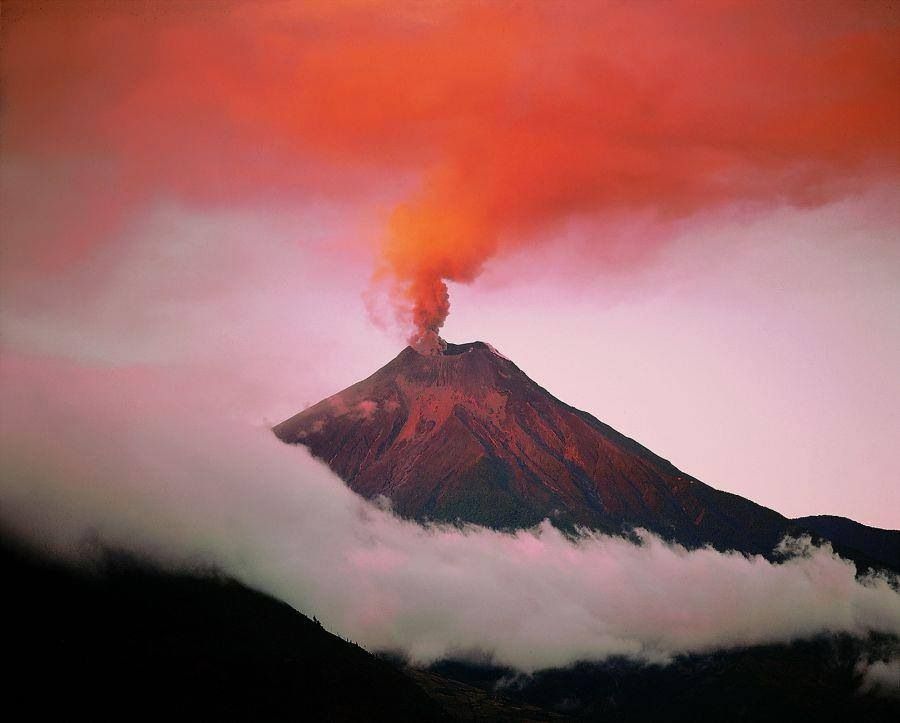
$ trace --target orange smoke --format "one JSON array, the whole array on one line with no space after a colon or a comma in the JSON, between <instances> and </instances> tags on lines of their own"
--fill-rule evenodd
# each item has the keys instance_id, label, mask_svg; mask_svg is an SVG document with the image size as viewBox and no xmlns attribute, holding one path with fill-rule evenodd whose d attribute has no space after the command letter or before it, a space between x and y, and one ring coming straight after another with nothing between
<instances>
[{"instance_id":1,"label":"orange smoke","mask_svg":"<svg viewBox=\"0 0 900 723\"><path fill-rule=\"evenodd\" d=\"M357 196L399 177L421 179L419 189L392 211L381 247L377 277L386 283L415 340L434 340L450 309L445 281L470 282L502 247L549 240L564 222L640 211L671 219L729 203L819 203L854 190L859 184L897 176L900 145L900 10L896 3L804 3L379 3L3 3L4 158L61 167L45 197L31 189L4 200L4 218L20 214L13 258L44 255L71 259L108 237L137 206L173 196L194 203L250 203L276 196L297 202L315 193ZM599 264L605 239L598 237L584 265ZM60 220L51 229L33 224L50 208Z\"/></svg>"},{"instance_id":2,"label":"orange smoke","mask_svg":"<svg viewBox=\"0 0 900 723\"><path fill-rule=\"evenodd\" d=\"M502 48L479 48L478 57L501 79L485 91L461 98L463 121L449 130L440 155L428 170L422 192L395 211L383 249L385 272L400 281L400 303L408 309L417 335L439 329L450 311L445 281L470 282L500 247L531 242L573 216L597 216L647 209L662 217L681 216L728 202L816 203L846 192L854 183L883 174L896 174L900 139L900 39L896 7L795 4L609 4L593 9L568 5L533 6L494 29Z\"/></svg>"}]
</instances>

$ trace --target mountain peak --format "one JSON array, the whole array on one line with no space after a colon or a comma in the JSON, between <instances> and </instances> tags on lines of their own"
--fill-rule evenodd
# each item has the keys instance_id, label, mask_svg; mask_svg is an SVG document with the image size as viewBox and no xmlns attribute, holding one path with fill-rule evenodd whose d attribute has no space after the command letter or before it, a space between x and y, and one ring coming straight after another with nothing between
<instances>
[{"instance_id":1,"label":"mountain peak","mask_svg":"<svg viewBox=\"0 0 900 723\"><path fill-rule=\"evenodd\" d=\"M442 356L453 356L480 350L486 350L490 348L490 346L484 342L480 341L467 342L469 343L456 344L448 342L445 342L445 346L442 352Z\"/></svg>"},{"instance_id":2,"label":"mountain peak","mask_svg":"<svg viewBox=\"0 0 900 723\"><path fill-rule=\"evenodd\" d=\"M495 349L492 345L482 341L475 341L458 344L451 343L436 335L430 335L427 342L420 338L406 348L424 357L443 357L460 355L472 352L483 351L489 352L501 358L506 358Z\"/></svg>"},{"instance_id":3,"label":"mountain peak","mask_svg":"<svg viewBox=\"0 0 900 723\"><path fill-rule=\"evenodd\" d=\"M406 347L400 354L365 381L367 386L375 386L371 394L394 394L393 386L399 383L404 388L411 404L416 394L413 389L421 396L433 395L435 389L452 387L471 396L470 401L475 402L490 389L504 387L515 374L523 382L533 384L510 360L501 354L491 345L481 340L460 344L444 343L439 353L423 353L413 346ZM336 396L343 395L357 389L357 384Z\"/></svg>"},{"instance_id":4,"label":"mountain peak","mask_svg":"<svg viewBox=\"0 0 900 723\"><path fill-rule=\"evenodd\" d=\"M451 356L474 352L486 352L507 361L510 361L493 346L487 342L479 341L467 342L469 343L457 344L447 343L443 353L444 356Z\"/></svg>"},{"instance_id":5,"label":"mountain peak","mask_svg":"<svg viewBox=\"0 0 900 723\"><path fill-rule=\"evenodd\" d=\"M424 353L411 346L369 377L278 424L273 431L283 442L304 444L359 493L368 498L386 495L401 515L421 519L473 522L499 528L529 527L547 518L564 527L582 526L613 532L640 526L690 545L708 542L753 551L772 550L786 519L745 499L738 503L676 469L673 465L592 416L560 402L485 341L452 344L441 340L439 353ZM750 527L753 532L737 544L736 531Z\"/></svg>"},{"instance_id":6,"label":"mountain peak","mask_svg":"<svg viewBox=\"0 0 900 723\"><path fill-rule=\"evenodd\" d=\"M547 518L563 529L584 527L617 534L641 527L690 547L706 544L751 553L769 554L786 532L796 535L807 529L749 500L711 488L589 414L557 400L487 342L479 341L457 344L441 341L439 350L426 353L410 345L374 374L275 426L274 433L285 443L305 445L358 493L367 498L388 496L398 514L415 519L471 522L501 529L527 528Z\"/></svg>"}]
</instances>

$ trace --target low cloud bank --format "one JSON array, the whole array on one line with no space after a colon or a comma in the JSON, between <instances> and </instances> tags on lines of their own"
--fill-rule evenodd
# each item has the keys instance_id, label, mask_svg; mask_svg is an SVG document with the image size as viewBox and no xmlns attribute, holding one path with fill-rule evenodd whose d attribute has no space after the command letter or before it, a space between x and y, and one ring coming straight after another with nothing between
<instances>
[{"instance_id":1,"label":"low cloud bank","mask_svg":"<svg viewBox=\"0 0 900 723\"><path fill-rule=\"evenodd\" d=\"M233 411L215 406L215 394L190 374L144 368L88 369L65 363L6 354L0 366L0 523L51 551L76 557L86 536L175 565L215 564L238 579L281 598L308 615L316 615L330 629L374 649L397 649L421 664L450 655L484 654L523 671L616 655L660 661L678 653L788 640L827 631L900 633L900 596L885 577L856 578L853 564L805 540L790 543L794 555L782 564L709 550L687 551L646 534L642 545L599 535L573 544L546 523L537 530L510 535L477 528L421 527L360 499L302 448L280 444L264 424L251 424Z\"/></svg>"},{"instance_id":2,"label":"low cloud bank","mask_svg":"<svg viewBox=\"0 0 900 723\"><path fill-rule=\"evenodd\" d=\"M867 661L861 660L857 666L857 671L862 677L859 692L864 694L868 693L900 699L900 656L896 656L886 660Z\"/></svg>"}]
</instances>

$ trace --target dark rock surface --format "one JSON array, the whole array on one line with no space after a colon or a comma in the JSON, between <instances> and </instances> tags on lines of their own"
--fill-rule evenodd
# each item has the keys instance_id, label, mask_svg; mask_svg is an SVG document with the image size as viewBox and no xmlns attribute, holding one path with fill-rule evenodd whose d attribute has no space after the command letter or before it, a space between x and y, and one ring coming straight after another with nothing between
<instances>
[{"instance_id":1,"label":"dark rock surface","mask_svg":"<svg viewBox=\"0 0 900 723\"><path fill-rule=\"evenodd\" d=\"M304 444L357 492L368 498L385 495L400 514L413 519L471 522L501 529L527 528L547 518L565 530L580 525L614 534L639 526L690 547L709 543L717 548L769 555L784 535L808 533L834 541L836 548L864 568L871 566L900 570L900 553L895 542L857 547L843 542L847 531L839 525L806 525L739 496L713 489L594 417L555 398L486 343L448 344L443 354L423 355L409 347L370 377L326 399L274 427L275 434L285 442Z\"/></svg>"}]
</instances>

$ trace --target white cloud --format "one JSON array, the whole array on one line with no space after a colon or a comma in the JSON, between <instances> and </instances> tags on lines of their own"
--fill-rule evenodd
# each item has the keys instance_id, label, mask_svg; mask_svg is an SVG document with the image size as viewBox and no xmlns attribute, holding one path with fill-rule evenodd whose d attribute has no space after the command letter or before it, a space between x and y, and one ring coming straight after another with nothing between
<instances>
[{"instance_id":1,"label":"white cloud","mask_svg":"<svg viewBox=\"0 0 900 723\"><path fill-rule=\"evenodd\" d=\"M283 445L262 425L247 425L211 402L216 396L203 380L150 369L89 369L6 354L0 378L0 455L3 461L0 514L4 523L56 550L73 551L88 530L111 545L141 552L171 562L206 561L322 620L327 627L368 647L399 649L421 663L453 653L481 652L523 670L620 654L660 661L675 653L785 640L827 631L900 633L900 596L884 578L855 579L853 566L825 548L810 547L783 564L709 550L687 551L647 535L644 546L601 535L574 545L548 525L512 536L477 528L421 528L357 497L302 448Z\"/></svg>"},{"instance_id":2,"label":"white cloud","mask_svg":"<svg viewBox=\"0 0 900 723\"><path fill-rule=\"evenodd\" d=\"M861 661L857 664L857 672L862 675L862 681L859 689L861 693L873 693L884 696L900 698L900 657L894 657L889 660L879 660L871 662Z\"/></svg>"}]
</instances>

